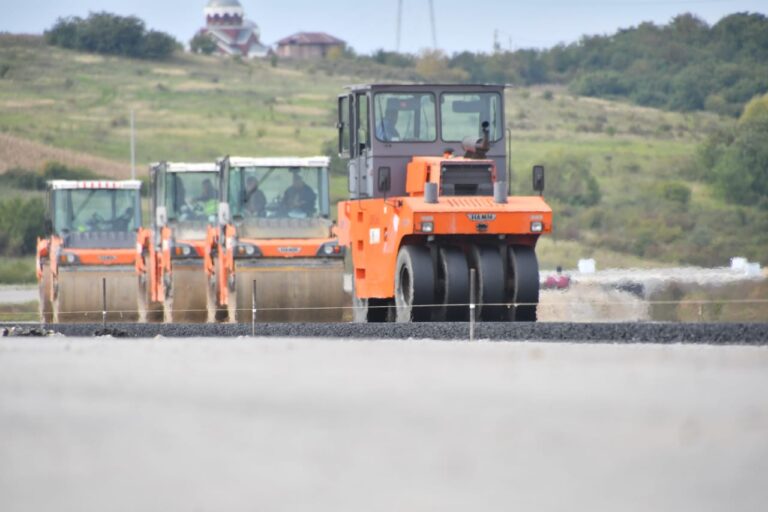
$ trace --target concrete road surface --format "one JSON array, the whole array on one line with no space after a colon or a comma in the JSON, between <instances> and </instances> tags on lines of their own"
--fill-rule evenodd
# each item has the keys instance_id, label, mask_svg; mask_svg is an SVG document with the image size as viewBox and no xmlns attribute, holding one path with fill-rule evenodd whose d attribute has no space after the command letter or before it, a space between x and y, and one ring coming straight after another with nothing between
<instances>
[{"instance_id":1,"label":"concrete road surface","mask_svg":"<svg viewBox=\"0 0 768 512\"><path fill-rule=\"evenodd\" d=\"M768 347L540 344L532 343L366 342L280 339L104 340L59 338L38 340L0 339L0 511L33 511L528 511L764 511L768 502Z\"/></svg>"}]
</instances>

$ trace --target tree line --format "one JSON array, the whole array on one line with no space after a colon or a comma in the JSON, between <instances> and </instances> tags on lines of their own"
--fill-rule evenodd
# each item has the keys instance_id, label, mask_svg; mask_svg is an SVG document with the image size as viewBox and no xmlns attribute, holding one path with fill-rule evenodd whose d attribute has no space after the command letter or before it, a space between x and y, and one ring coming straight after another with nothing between
<instances>
[{"instance_id":1,"label":"tree line","mask_svg":"<svg viewBox=\"0 0 768 512\"><path fill-rule=\"evenodd\" d=\"M134 16L121 16L105 12L92 13L86 18L75 17L59 18L53 26L43 34L48 44L75 50L104 54L147 59L162 59L168 57L181 46L173 37L163 32L147 29L144 21Z\"/></svg>"},{"instance_id":2,"label":"tree line","mask_svg":"<svg viewBox=\"0 0 768 512\"><path fill-rule=\"evenodd\" d=\"M735 117L739 115L745 103L757 95L768 92L768 17L755 13L737 13L726 17L711 26L693 14L681 14L664 26L648 22L605 36L584 36L578 42L567 45L561 44L545 50L523 49L515 51L496 51L490 54L463 52L448 56L437 51L427 51L417 56L379 50L369 57L358 57L389 66L414 70L424 79L525 85L548 84L566 84L575 94L610 98L625 97L640 105L678 111L707 110Z\"/></svg>"}]
</instances>

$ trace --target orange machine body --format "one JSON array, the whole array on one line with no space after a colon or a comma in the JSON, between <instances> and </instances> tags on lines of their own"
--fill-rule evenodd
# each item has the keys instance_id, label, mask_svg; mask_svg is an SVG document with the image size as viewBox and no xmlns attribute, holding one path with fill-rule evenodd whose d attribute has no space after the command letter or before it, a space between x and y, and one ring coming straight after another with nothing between
<instances>
[{"instance_id":1,"label":"orange machine body","mask_svg":"<svg viewBox=\"0 0 768 512\"><path fill-rule=\"evenodd\" d=\"M147 297L150 309L163 306L165 321L176 321L179 314L182 321L197 321L204 317L198 310L205 301L206 290L197 283L205 279L204 269L207 226L215 216L216 196L205 201L200 198L203 181L218 182L218 169L214 163L159 162L150 165L150 202L153 220L151 228L138 231L136 247L137 252L136 271L147 282ZM201 205L207 202L214 205L207 210L189 208L192 203ZM174 287L178 288L171 306L169 302ZM178 275L182 269L186 274L183 278Z\"/></svg>"},{"instance_id":2,"label":"orange machine body","mask_svg":"<svg viewBox=\"0 0 768 512\"><path fill-rule=\"evenodd\" d=\"M204 266L208 275L216 281L218 307L228 307L234 290L237 261L254 263L270 262L258 269L263 272L285 272L291 270L291 260L309 260L321 258L342 258L344 254L329 224L326 229L312 230L314 234L308 235L288 226L275 237L255 237L239 230L236 224L231 221L216 227L210 226L204 249ZM318 198L321 204L321 210L329 208L327 193L329 183L327 173L329 162L327 157L296 158L288 157L254 158L228 157L219 162L222 182L220 186L222 202L227 205L227 210L237 208L235 197L230 197L232 190L227 190L222 184L237 180L232 174L232 169L290 169L313 168L323 169L322 173L318 175L324 183L326 193L320 193ZM328 254L322 251L326 246L330 247ZM319 236L323 231L327 232L328 236ZM282 261L286 265L273 265ZM269 170L267 177L273 174ZM300 265L294 270L301 270Z\"/></svg>"},{"instance_id":3,"label":"orange machine body","mask_svg":"<svg viewBox=\"0 0 768 512\"><path fill-rule=\"evenodd\" d=\"M224 235L220 237L221 229L210 228L204 252L204 266L208 274L216 276L218 293L217 294L218 306L226 306L229 300L230 286L230 281L235 272L235 259L253 257L245 251L248 247L252 247L259 252L257 257L261 260L266 259L283 260L288 267L291 259L316 258L323 245L337 241L335 237L321 238L291 238L277 239L243 238L238 237L237 228L230 224L223 228ZM336 244L335 249L338 255L341 248Z\"/></svg>"},{"instance_id":4,"label":"orange machine body","mask_svg":"<svg viewBox=\"0 0 768 512\"><path fill-rule=\"evenodd\" d=\"M426 203L424 196L425 183L440 183L439 169L447 157L415 157L408 166L406 186L409 196L345 201L338 203L338 225L339 243L351 249L356 294L358 298L393 298L397 256L401 247L408 244L425 245L437 238L451 237L451 244L459 246L469 246L485 239L502 240L505 245L535 245L540 234L552 232L552 210L541 196L509 196L506 203L498 203L490 196L439 196L436 203ZM469 160L462 158L448 158L454 163L465 161L478 164L477 160ZM532 232L532 224L540 223L541 229ZM496 173L492 162L488 161L494 177Z\"/></svg>"},{"instance_id":5,"label":"orange machine body","mask_svg":"<svg viewBox=\"0 0 768 512\"><path fill-rule=\"evenodd\" d=\"M122 287L133 278L132 268L136 265L136 251L133 240L135 230L141 230L140 199L140 182L135 180L116 181L106 180L52 180L47 183L46 226L49 235L37 239L36 262L36 273L40 287L41 312L45 320L49 320L51 313L50 306L59 296L62 272L67 272L69 276L79 275L79 286L98 278L98 271L106 271L113 282L119 274ZM68 294L68 300L82 293L82 289L69 283L63 291ZM62 310L61 314L73 319L77 312ZM81 304L83 298L77 298Z\"/></svg>"}]
</instances>

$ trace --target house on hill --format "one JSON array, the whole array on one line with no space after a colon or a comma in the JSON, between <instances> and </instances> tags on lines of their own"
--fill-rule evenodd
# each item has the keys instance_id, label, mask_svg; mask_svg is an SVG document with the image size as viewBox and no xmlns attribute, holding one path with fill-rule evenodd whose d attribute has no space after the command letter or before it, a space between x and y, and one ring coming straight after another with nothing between
<instances>
[{"instance_id":1,"label":"house on hill","mask_svg":"<svg viewBox=\"0 0 768 512\"><path fill-rule=\"evenodd\" d=\"M327 57L329 53L332 49L337 49L343 52L347 44L344 41L325 33L319 32L301 32L282 39L276 43L277 47L276 53L282 58L305 59L319 59Z\"/></svg>"},{"instance_id":2,"label":"house on hill","mask_svg":"<svg viewBox=\"0 0 768 512\"><path fill-rule=\"evenodd\" d=\"M210 0L204 10L206 22L206 27L200 30L199 33L208 35L216 45L218 54L232 56L240 56L248 58L266 57L270 51L269 47L262 44L260 40L260 34L258 26L252 21L245 19L244 9L238 0Z\"/></svg>"}]
</instances>

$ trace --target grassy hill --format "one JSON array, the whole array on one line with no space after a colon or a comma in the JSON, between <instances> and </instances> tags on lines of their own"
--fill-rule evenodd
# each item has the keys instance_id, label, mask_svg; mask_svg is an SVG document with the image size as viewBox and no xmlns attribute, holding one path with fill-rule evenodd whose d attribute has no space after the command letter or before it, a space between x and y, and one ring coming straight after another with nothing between
<instances>
[{"instance_id":1,"label":"grassy hill","mask_svg":"<svg viewBox=\"0 0 768 512\"><path fill-rule=\"evenodd\" d=\"M211 160L222 155L312 155L322 152L324 144L335 139L335 98L345 84L375 79L370 68L353 77L348 61L321 67L239 61L181 54L169 61L154 62L84 54L45 46L39 38L0 35L0 69L5 70L0 81L0 137L27 141L40 155L26 155L23 166L38 168L57 151L94 160L86 166L106 176L127 177L129 154L129 111L136 110L137 156L142 174L149 162L159 160ZM726 264L729 256L742 255L755 259L768 252L768 219L764 213L727 204L713 194L708 185L689 181L685 172L692 164L692 156L709 131L731 125L736 121L707 113L674 113L607 100L575 96L562 87L510 88L507 99L507 122L513 133L512 159L515 192L528 193L530 168L535 162L548 165L548 185L556 190L564 162L579 161L599 183L602 199L594 206L574 206L567 203L568 190L559 190L565 201L553 196L557 231L540 252L544 266L575 265L575 258L598 255L601 266L689 263ZM685 206L665 199L664 184L683 182L691 191ZM3 144L0 138L0 172L18 161L19 144ZM733 217L750 220L739 232L716 221ZM337 175L332 186L336 200L346 195L346 178Z\"/></svg>"}]
</instances>

